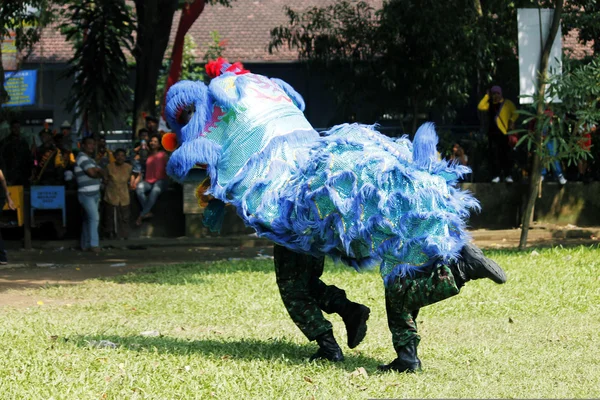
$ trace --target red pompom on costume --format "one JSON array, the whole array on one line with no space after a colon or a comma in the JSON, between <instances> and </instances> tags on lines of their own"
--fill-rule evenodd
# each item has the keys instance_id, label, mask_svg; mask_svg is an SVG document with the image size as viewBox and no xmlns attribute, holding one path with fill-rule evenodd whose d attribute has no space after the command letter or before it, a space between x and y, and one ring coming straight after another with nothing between
<instances>
[{"instance_id":1,"label":"red pompom on costume","mask_svg":"<svg viewBox=\"0 0 600 400\"><path fill-rule=\"evenodd\" d=\"M171 152L172 152L177 149L178 145L176 133L168 132L163 135L161 141L162 146L166 151Z\"/></svg>"},{"instance_id":2,"label":"red pompom on costume","mask_svg":"<svg viewBox=\"0 0 600 400\"><path fill-rule=\"evenodd\" d=\"M245 74L250 72L249 70L245 70L243 66L240 62L236 62L230 65L226 59L219 57L216 61L211 61L205 65L205 69L210 78L215 78L219 76L225 72L232 72L238 75ZM225 67L225 70L222 69Z\"/></svg>"}]
</instances>

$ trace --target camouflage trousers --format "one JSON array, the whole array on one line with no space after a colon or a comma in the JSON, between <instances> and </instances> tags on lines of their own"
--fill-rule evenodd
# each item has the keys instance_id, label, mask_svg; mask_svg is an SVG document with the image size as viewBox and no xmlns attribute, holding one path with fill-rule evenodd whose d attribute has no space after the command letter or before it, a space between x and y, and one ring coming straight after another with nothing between
<instances>
[{"instance_id":1,"label":"camouflage trousers","mask_svg":"<svg viewBox=\"0 0 600 400\"><path fill-rule=\"evenodd\" d=\"M294 252L282 246L274 245L274 259L276 278L282 300L292 320L310 341L314 340L320 335L332 329L332 325L324 316L322 311L329 313L341 313L349 302L344 291L332 285L327 285L320 280L324 267L324 257L318 258Z\"/></svg>"},{"instance_id":2,"label":"camouflage trousers","mask_svg":"<svg viewBox=\"0 0 600 400\"><path fill-rule=\"evenodd\" d=\"M417 332L417 318L420 308L435 303L453 296L459 293L454 277L447 265L435 264L431 270L417 275L411 278L397 278L388 285L385 289L386 308L389 328L392 334L393 347L397 352L414 338L419 343L420 338Z\"/></svg>"}]
</instances>

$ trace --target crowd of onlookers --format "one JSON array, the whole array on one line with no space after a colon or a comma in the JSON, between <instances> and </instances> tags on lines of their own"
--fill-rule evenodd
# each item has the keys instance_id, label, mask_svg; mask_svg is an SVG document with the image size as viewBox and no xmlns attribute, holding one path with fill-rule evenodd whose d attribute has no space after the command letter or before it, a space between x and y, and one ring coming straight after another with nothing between
<instances>
[{"instance_id":1,"label":"crowd of onlookers","mask_svg":"<svg viewBox=\"0 0 600 400\"><path fill-rule=\"evenodd\" d=\"M0 169L8 186L53 185L63 185L69 189L77 190L77 196L83 212L83 219L81 239L81 250L100 252L99 239L101 235L107 238L128 238L130 221L130 192L135 190L141 211L134 223L141 226L144 220L152 218L152 209L159 197L170 186L166 171L168 156L162 148L157 118L150 116L146 118L146 127L139 130L133 148L128 150L121 148L109 149L105 136L93 135L87 136L76 143L70 124L65 121L57 131L51 129L49 120L31 145L22 135L19 120L10 121L10 132L0 143Z\"/></svg>"},{"instance_id":2,"label":"crowd of onlookers","mask_svg":"<svg viewBox=\"0 0 600 400\"><path fill-rule=\"evenodd\" d=\"M506 182L513 183L515 179L527 179L531 166L531 152L526 145L516 146L523 134L514 133L519 119L519 114L514 103L503 97L501 86L493 86L478 104L478 109L481 114L485 133L485 143L472 150L477 152L478 159L475 163L470 160L464 147L459 143L453 142L448 157L464 166L469 165L477 176L476 181L481 181L483 176L487 176L492 183ZM550 161L550 168L542 168L542 182L551 174L556 181L562 185L567 184L567 178L578 181L588 182L594 179L594 172L592 168L595 158L582 158L572 167L566 169L564 164L557 157L557 147L556 138L545 141L546 153ZM588 151L592 150L592 142L597 140L595 125L588 126L584 124L574 132L578 139L578 144L582 150ZM526 127L531 132L536 129L536 121L532 119ZM555 116L549 107L545 112L551 124ZM546 138L548 128L543 128L542 135ZM472 180L472 174L463 180ZM481 168L487 171L481 173ZM571 117L574 122L576 117Z\"/></svg>"}]
</instances>

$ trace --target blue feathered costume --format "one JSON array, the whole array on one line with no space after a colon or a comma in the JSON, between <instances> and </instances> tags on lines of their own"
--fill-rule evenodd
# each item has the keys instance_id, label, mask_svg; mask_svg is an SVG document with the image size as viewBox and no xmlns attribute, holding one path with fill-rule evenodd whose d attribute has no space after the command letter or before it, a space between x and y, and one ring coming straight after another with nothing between
<instances>
[{"instance_id":1,"label":"blue feathered costume","mask_svg":"<svg viewBox=\"0 0 600 400\"><path fill-rule=\"evenodd\" d=\"M178 145L168 163L168 175L183 182L191 170L200 165L206 165L210 181L209 193L222 203L232 204L244 222L262 236L296 252L319 256L328 255L358 269L378 263L385 284L388 321L398 358L382 368L400 371L414 371L421 367L416 351L419 340L416 327L416 316L420 308L457 294L465 281L487 277L500 284L506 281L504 272L469 242L465 222L470 210L479 208L478 202L469 194L456 188L457 179L470 172L469 168L437 159L436 145L438 141L433 125L429 122L419 128L412 143L407 137L394 140L379 133L374 126L343 124L321 133L316 132L303 115L304 100L288 83L248 72L239 64L230 64L220 61L210 84L186 81L177 83L168 91L166 108L167 120L176 133Z\"/></svg>"},{"instance_id":2,"label":"blue feathered costume","mask_svg":"<svg viewBox=\"0 0 600 400\"><path fill-rule=\"evenodd\" d=\"M405 276L422 269L438 259L450 260L456 257L468 238L464 221L470 210L479 206L472 196L454 187L458 178L469 172L469 168L437 159L437 137L431 122L421 126L412 142L406 137L394 140L377 132L375 127L355 124L338 125L327 132L317 133L303 115L304 105L302 97L286 82L250 73L237 74L233 71L224 73L211 81L208 87L200 82L182 81L168 91L166 108L168 121L175 130L180 146L172 155L168 165L168 175L182 182L190 170L198 164L206 164L211 181L210 193L216 198L235 207L240 217L261 236L296 251L318 255L328 255L358 269L378 262L385 282L398 275Z\"/></svg>"}]
</instances>

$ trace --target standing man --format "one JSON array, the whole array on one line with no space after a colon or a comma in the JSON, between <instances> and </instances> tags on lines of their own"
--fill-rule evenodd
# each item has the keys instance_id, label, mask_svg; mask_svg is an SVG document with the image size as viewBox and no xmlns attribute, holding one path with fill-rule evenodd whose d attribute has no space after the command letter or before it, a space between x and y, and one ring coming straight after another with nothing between
<instances>
[{"instance_id":1,"label":"standing man","mask_svg":"<svg viewBox=\"0 0 600 400\"><path fill-rule=\"evenodd\" d=\"M151 210L161 193L167 189L169 184L168 177L166 171L166 167L168 160L168 156L166 152L162 151L159 137L156 135L150 137L149 148L149 155L146 161L145 175L143 180L138 183L136 190L137 196L142 208L141 212L136 221L136 225L140 226L143 220L153 217Z\"/></svg>"},{"instance_id":2,"label":"standing man","mask_svg":"<svg viewBox=\"0 0 600 400\"><path fill-rule=\"evenodd\" d=\"M315 257L308 255L294 252L280 245L274 245L274 258L276 281L284 304L291 318L309 341L317 341L320 349L310 357L310 361L322 359L336 362L344 360L344 356L333 334L331 322L324 318L322 311L339 314L345 323L347 334L348 348L355 348L364 339L367 329L366 322L369 318L370 310L367 306L348 300L345 291L334 286L326 285L320 278L323 272L324 264L324 257Z\"/></svg>"},{"instance_id":3,"label":"standing man","mask_svg":"<svg viewBox=\"0 0 600 400\"><path fill-rule=\"evenodd\" d=\"M108 165L105 170L106 185L104 194L105 210L104 214L105 220L104 226L106 227L109 237L114 236L115 231L123 240L128 238L130 214L130 196L129 189L135 189L134 179L136 179L132 173L132 166L126 162L126 153L124 149L117 149L114 153L116 161Z\"/></svg>"},{"instance_id":4,"label":"standing man","mask_svg":"<svg viewBox=\"0 0 600 400\"><path fill-rule=\"evenodd\" d=\"M28 143L21 135L20 121L14 119L10 124L10 132L8 136L0 142L0 166L4 171L6 180L9 185L19 185L24 186L28 184L32 169L33 164L33 160Z\"/></svg>"},{"instance_id":5,"label":"standing man","mask_svg":"<svg viewBox=\"0 0 600 400\"><path fill-rule=\"evenodd\" d=\"M98 227L99 223L99 212L98 208L100 199L100 184L103 173L94 160L95 142L94 137L87 137L82 140L81 147L81 152L78 153L74 170L78 187L78 200L82 207L84 212L81 237L81 249L84 251L100 252Z\"/></svg>"},{"instance_id":6,"label":"standing man","mask_svg":"<svg viewBox=\"0 0 600 400\"><path fill-rule=\"evenodd\" d=\"M511 175L512 163L512 149L509 142L508 132L514 129L514 125L518 118L515 105L509 100L503 98L501 86L493 86L480 102L477 109L486 113L489 119L488 128L488 135L490 167L493 178L492 183L499 183L502 175L506 183L514 183Z\"/></svg>"},{"instance_id":7,"label":"standing man","mask_svg":"<svg viewBox=\"0 0 600 400\"><path fill-rule=\"evenodd\" d=\"M10 195L6 181L3 173L0 168L0 184L1 188L0 197L0 217L2 212L5 202L8 202L8 206L10 210L15 210L15 205ZM0 230L0 265L6 265L8 261L6 251Z\"/></svg>"}]
</instances>

